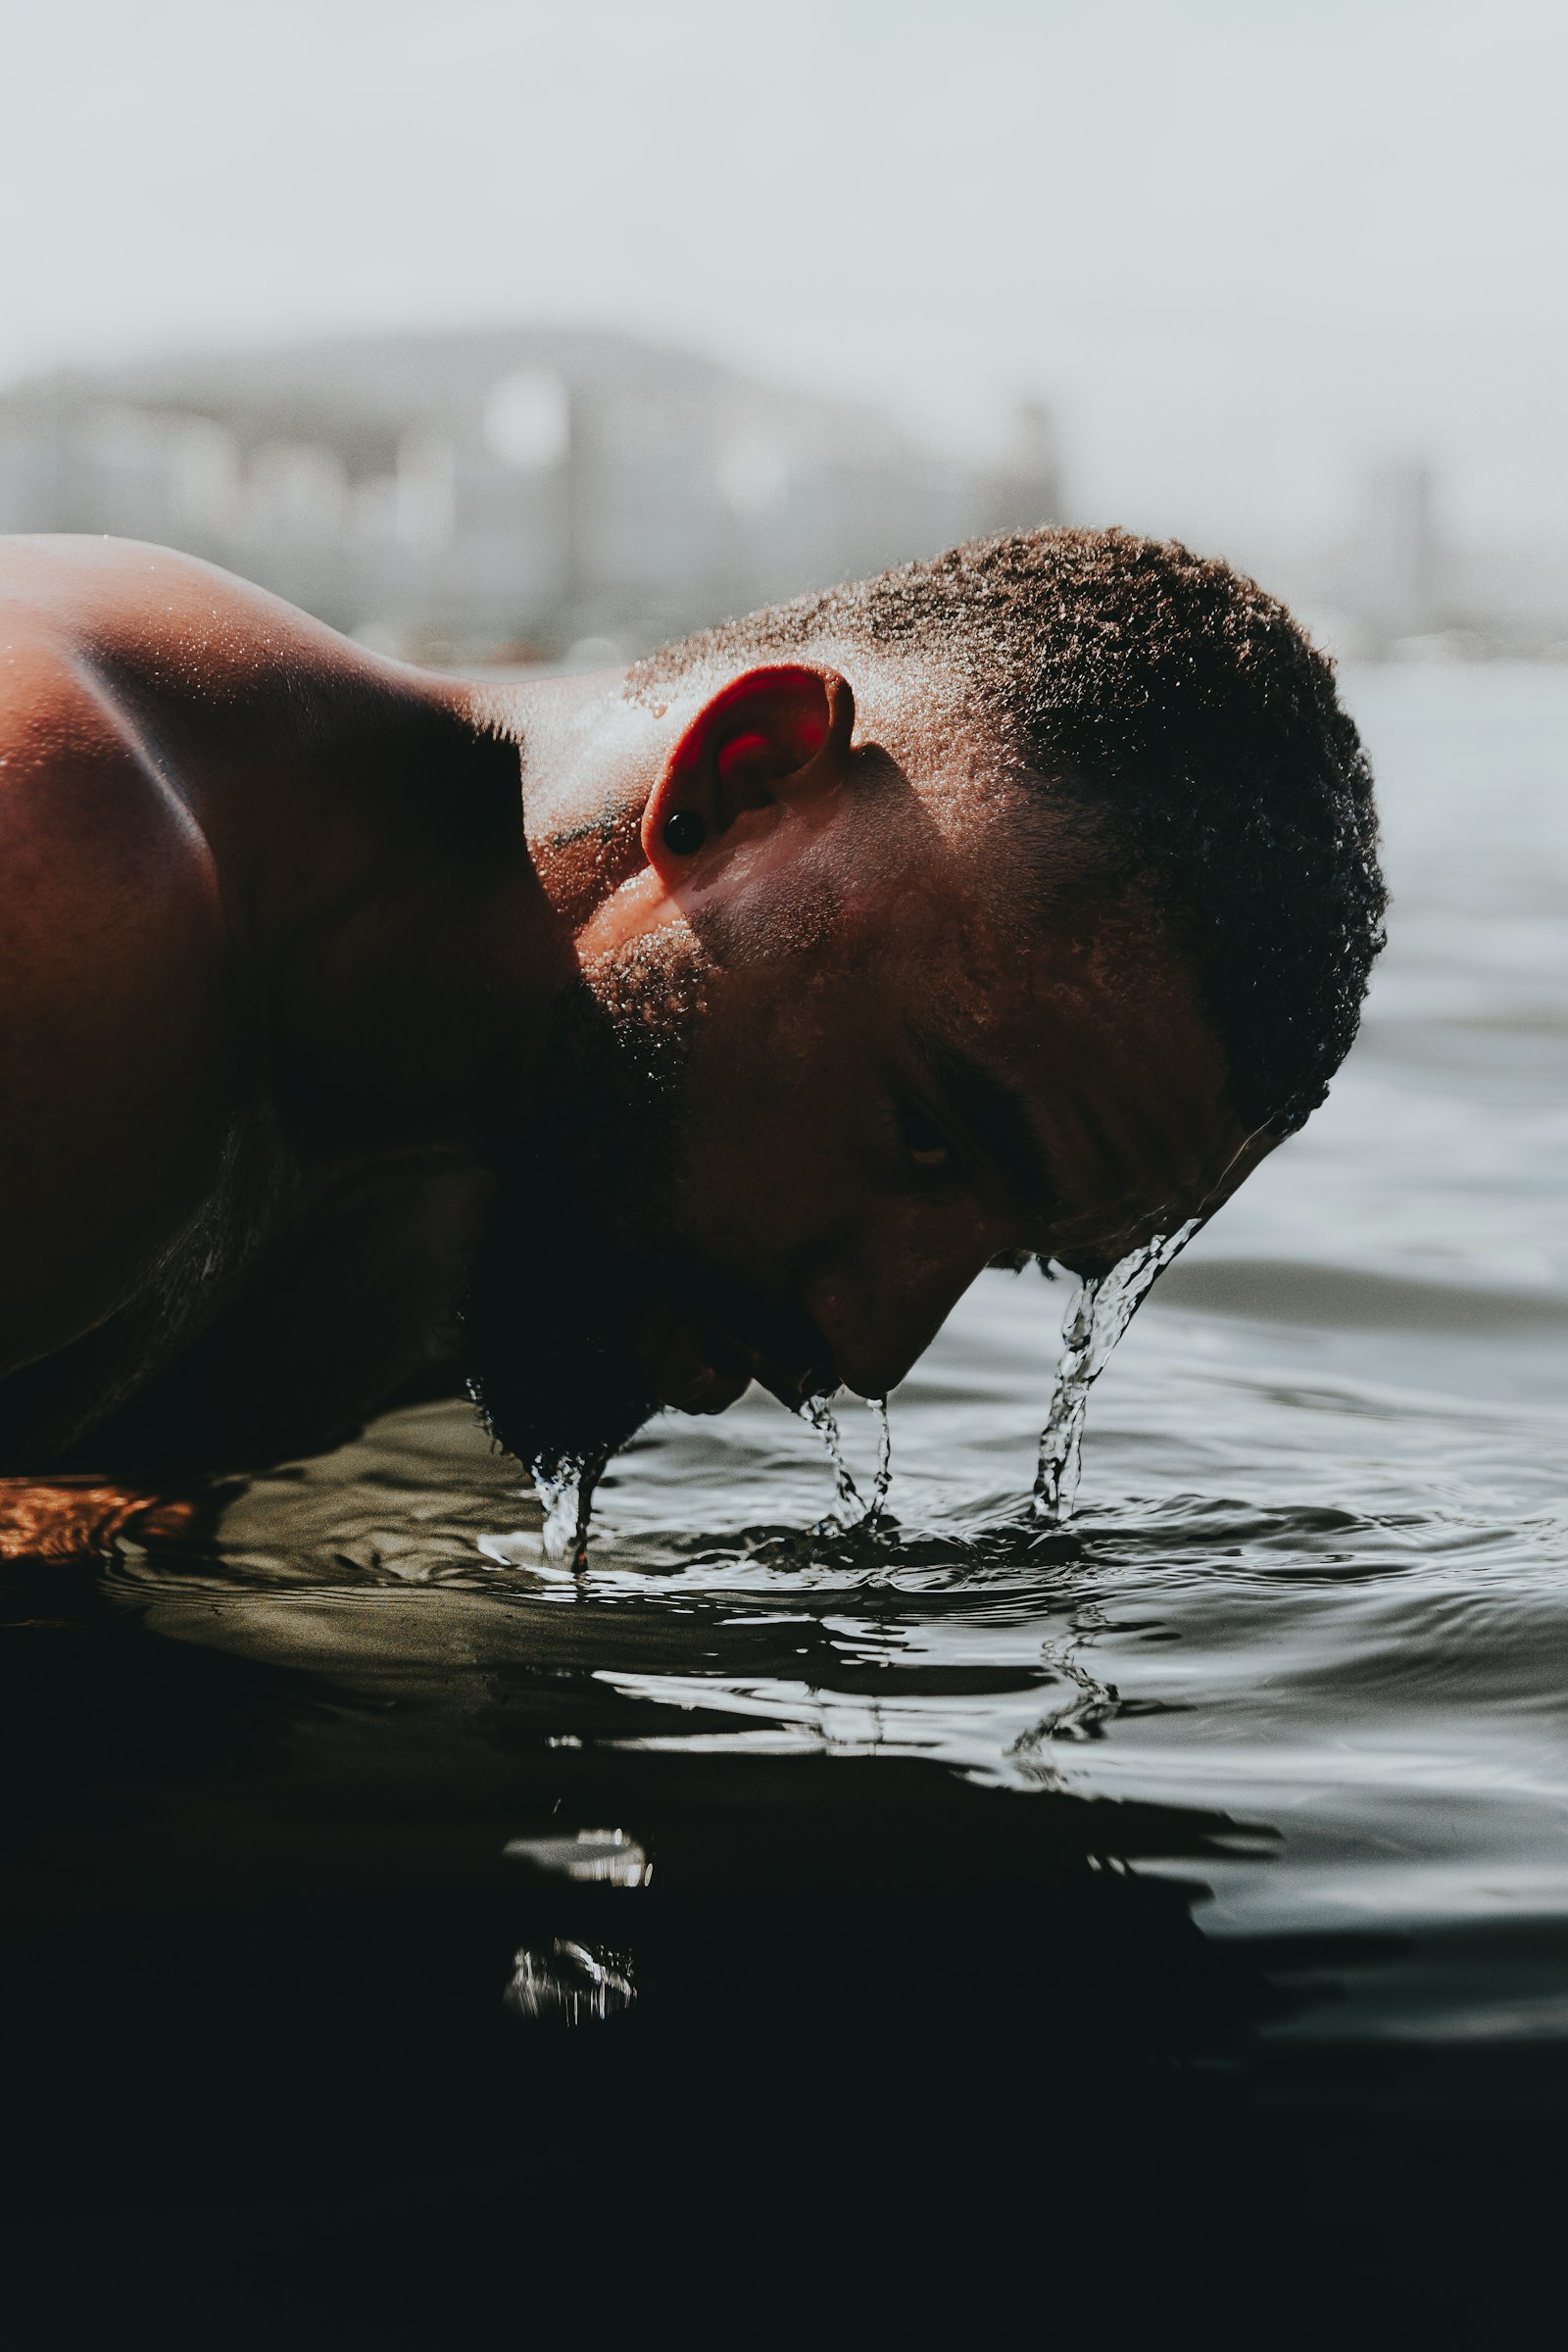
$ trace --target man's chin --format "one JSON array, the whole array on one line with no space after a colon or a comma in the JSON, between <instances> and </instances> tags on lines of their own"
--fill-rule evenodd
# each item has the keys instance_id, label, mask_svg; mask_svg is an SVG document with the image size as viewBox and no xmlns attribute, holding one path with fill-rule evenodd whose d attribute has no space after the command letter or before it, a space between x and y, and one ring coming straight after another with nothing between
<instances>
[{"instance_id":1,"label":"man's chin","mask_svg":"<svg viewBox=\"0 0 1568 2352\"><path fill-rule=\"evenodd\" d=\"M553 1414L549 1420L506 1396L498 1398L493 1385L471 1376L467 1388L483 1423L496 1442L541 1481L579 1475L586 1466L602 1464L628 1443L662 1408L652 1399L612 1417L601 1416L567 1422Z\"/></svg>"},{"instance_id":2,"label":"man's chin","mask_svg":"<svg viewBox=\"0 0 1568 2352\"><path fill-rule=\"evenodd\" d=\"M745 1394L755 1374L744 1353L720 1335L687 1326L665 1314L651 1315L640 1336L641 1359L646 1368L646 1383L665 1408L695 1415L715 1415L725 1410Z\"/></svg>"},{"instance_id":3,"label":"man's chin","mask_svg":"<svg viewBox=\"0 0 1568 2352\"><path fill-rule=\"evenodd\" d=\"M723 1413L744 1396L751 1385L751 1375L746 1372L735 1373L708 1368L688 1380L671 1386L663 1400L666 1408L695 1416L711 1416Z\"/></svg>"},{"instance_id":4,"label":"man's chin","mask_svg":"<svg viewBox=\"0 0 1568 2352\"><path fill-rule=\"evenodd\" d=\"M558 1359L527 1365L488 1360L471 1348L466 1368L468 1392L492 1437L539 1478L557 1479L610 1458L662 1409L662 1401L639 1385L610 1380L601 1364L566 1366Z\"/></svg>"},{"instance_id":5,"label":"man's chin","mask_svg":"<svg viewBox=\"0 0 1568 2352\"><path fill-rule=\"evenodd\" d=\"M614 1453L662 1410L697 1416L718 1416L740 1399L752 1384L752 1368L740 1362L710 1361L693 1351L673 1351L634 1383L585 1382L559 1376L518 1375L515 1368L468 1364L467 1389L487 1429L500 1445L536 1474L553 1477Z\"/></svg>"},{"instance_id":6,"label":"man's chin","mask_svg":"<svg viewBox=\"0 0 1568 2352\"><path fill-rule=\"evenodd\" d=\"M746 1278L710 1263L665 1232L616 1233L612 1242L585 1239L560 1199L536 1200L517 1181L503 1185L476 1250L461 1316L468 1388L492 1436L538 1475L551 1479L609 1457L662 1409L716 1416L738 1400L756 1379L790 1407L836 1384L826 1341L800 1308Z\"/></svg>"}]
</instances>

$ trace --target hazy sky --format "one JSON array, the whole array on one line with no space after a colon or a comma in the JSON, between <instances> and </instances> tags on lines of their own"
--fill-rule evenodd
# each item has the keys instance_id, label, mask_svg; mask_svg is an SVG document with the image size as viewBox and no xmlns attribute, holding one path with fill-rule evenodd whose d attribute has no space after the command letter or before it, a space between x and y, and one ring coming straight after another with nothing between
<instances>
[{"instance_id":1,"label":"hazy sky","mask_svg":"<svg viewBox=\"0 0 1568 2352\"><path fill-rule=\"evenodd\" d=\"M1045 394L1059 408L1078 512L1215 536L1321 536L1348 514L1359 467L1385 451L1433 457L1454 525L1490 537L1568 533L1568 10L1557 0L0 0L0 202L7 224L0 373L79 358L364 326L520 319L616 324L710 352L782 380L874 398L945 444L983 447L1018 392Z\"/></svg>"}]
</instances>

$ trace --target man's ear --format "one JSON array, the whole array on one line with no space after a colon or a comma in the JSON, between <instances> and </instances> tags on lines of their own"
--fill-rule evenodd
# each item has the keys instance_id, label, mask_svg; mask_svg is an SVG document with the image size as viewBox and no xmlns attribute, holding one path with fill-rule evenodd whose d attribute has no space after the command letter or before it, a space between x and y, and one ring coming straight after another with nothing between
<instances>
[{"instance_id":1,"label":"man's ear","mask_svg":"<svg viewBox=\"0 0 1568 2352\"><path fill-rule=\"evenodd\" d=\"M830 798L847 773L856 708L850 685L835 669L807 664L783 663L752 667L713 694L696 714L672 750L646 805L641 835L644 857L667 884L689 875L705 851L720 843L741 813L785 805L806 809Z\"/></svg>"}]
</instances>

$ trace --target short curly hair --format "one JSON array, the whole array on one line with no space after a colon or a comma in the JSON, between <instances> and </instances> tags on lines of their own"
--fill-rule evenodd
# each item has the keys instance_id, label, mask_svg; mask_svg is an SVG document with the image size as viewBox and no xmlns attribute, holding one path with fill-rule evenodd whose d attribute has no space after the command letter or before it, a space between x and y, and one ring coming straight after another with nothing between
<instances>
[{"instance_id":1,"label":"short curly hair","mask_svg":"<svg viewBox=\"0 0 1568 2352\"><path fill-rule=\"evenodd\" d=\"M1190 955L1229 1063L1232 1102L1249 1127L1283 1136L1301 1126L1352 1044L1387 907L1370 769L1354 725L1338 699L1334 667L1277 600L1225 563L1117 529L1054 528L972 541L943 554L722 624L638 663L627 685L642 694L690 668L832 643L939 659L959 671L970 703L1058 802L1065 798L1098 861L1118 879L1143 885Z\"/></svg>"}]
</instances>

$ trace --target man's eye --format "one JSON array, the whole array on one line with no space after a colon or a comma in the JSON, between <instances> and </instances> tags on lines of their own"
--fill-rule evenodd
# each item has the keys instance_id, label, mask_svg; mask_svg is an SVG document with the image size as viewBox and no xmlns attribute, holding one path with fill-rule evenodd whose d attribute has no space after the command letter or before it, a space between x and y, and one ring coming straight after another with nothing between
<instances>
[{"instance_id":1,"label":"man's eye","mask_svg":"<svg viewBox=\"0 0 1568 2352\"><path fill-rule=\"evenodd\" d=\"M900 1122L905 1144L910 1158L917 1167L929 1173L949 1173L956 1166L955 1155L946 1136L940 1126L915 1104L904 1102L900 1106Z\"/></svg>"}]
</instances>

